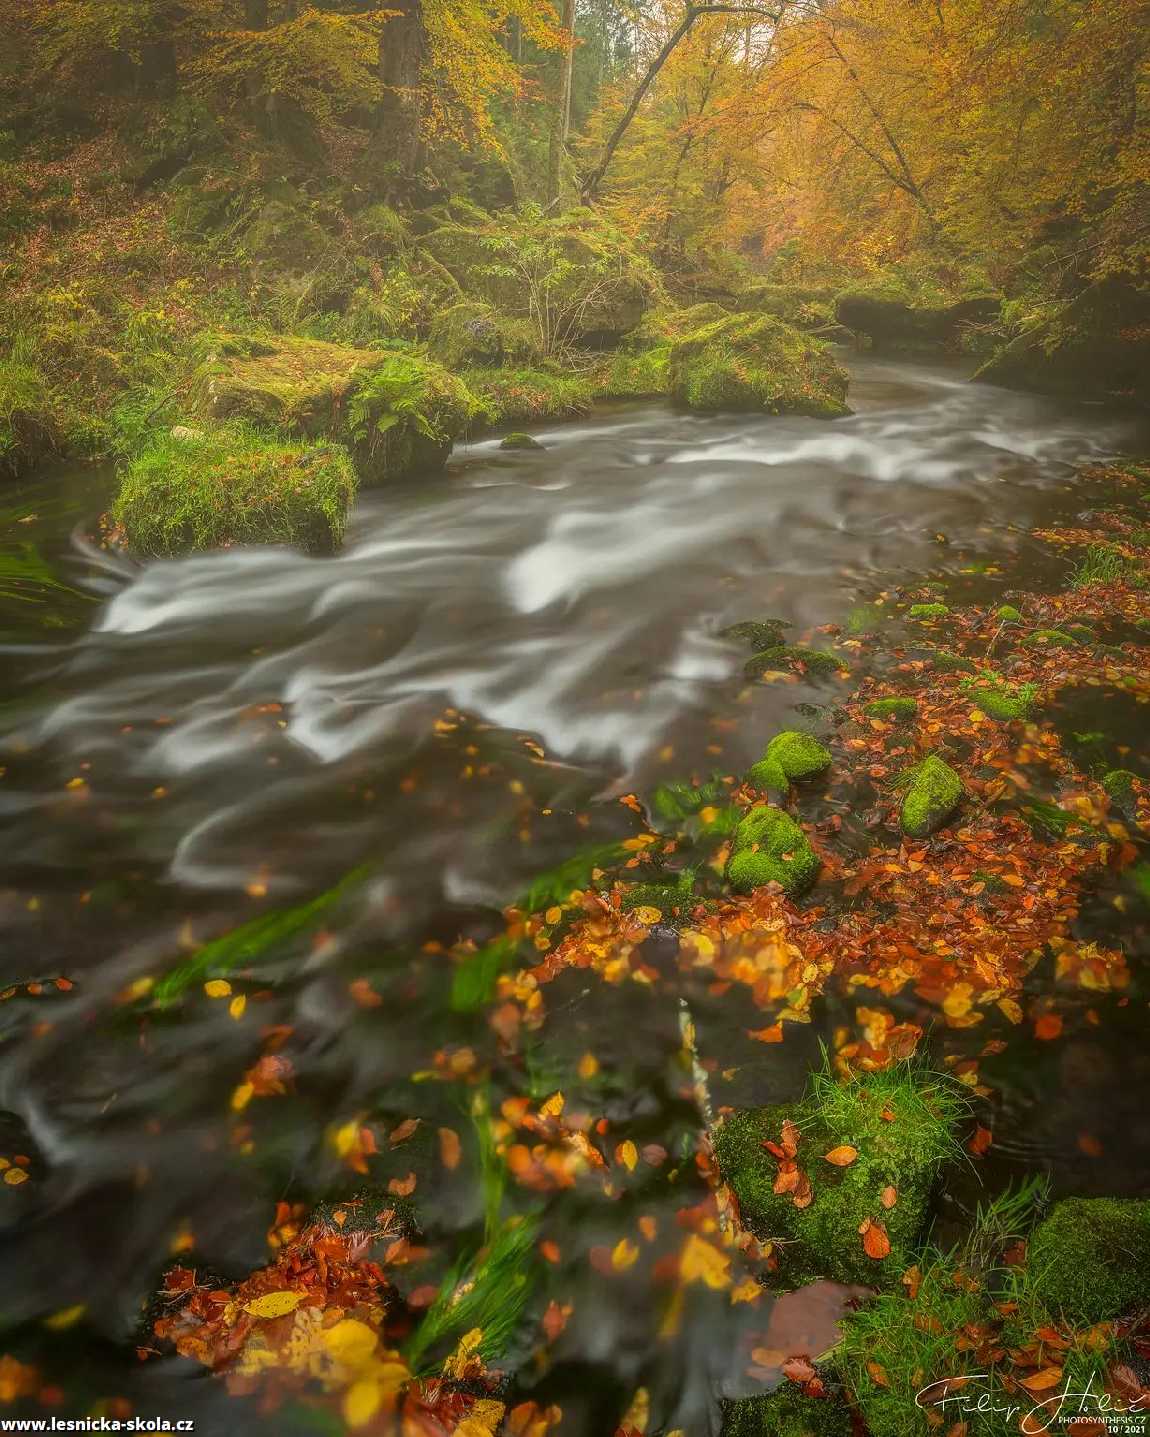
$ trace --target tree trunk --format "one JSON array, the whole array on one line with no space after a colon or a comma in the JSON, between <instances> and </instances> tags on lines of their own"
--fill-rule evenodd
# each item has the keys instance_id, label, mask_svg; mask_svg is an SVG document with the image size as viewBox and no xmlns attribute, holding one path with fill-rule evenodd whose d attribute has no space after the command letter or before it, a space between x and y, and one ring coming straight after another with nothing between
<instances>
[{"instance_id":1,"label":"tree trunk","mask_svg":"<svg viewBox=\"0 0 1150 1437\"><path fill-rule=\"evenodd\" d=\"M421 0L393 0L392 8L399 12L385 22L381 32L379 46L379 78L384 91L380 106L377 141L387 162L396 167L401 181L414 173L419 160L422 107L421 78L427 47Z\"/></svg>"},{"instance_id":2,"label":"tree trunk","mask_svg":"<svg viewBox=\"0 0 1150 1437\"><path fill-rule=\"evenodd\" d=\"M563 160L569 135L574 49L575 0L562 0L561 25L566 34L567 42L560 58L561 65L557 100L551 122L547 188L546 198L549 207L554 206L561 196Z\"/></svg>"}]
</instances>

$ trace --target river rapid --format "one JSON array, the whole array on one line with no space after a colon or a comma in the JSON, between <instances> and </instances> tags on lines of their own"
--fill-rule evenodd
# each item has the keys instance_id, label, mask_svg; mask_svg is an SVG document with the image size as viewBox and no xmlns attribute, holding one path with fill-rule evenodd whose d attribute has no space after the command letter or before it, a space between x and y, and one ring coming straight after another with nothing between
<instances>
[{"instance_id":1,"label":"river rapid","mask_svg":"<svg viewBox=\"0 0 1150 1437\"><path fill-rule=\"evenodd\" d=\"M827 702L825 685L744 685L742 648L721 635L736 620L778 616L798 643L875 596L930 573L963 592L1041 583L1051 561L1027 531L1076 510L1073 467L1145 444L1131 417L969 383L962 369L852 358L851 416L840 420L691 415L631 404L535 431L543 450L501 452L496 438L457 447L445 476L363 492L339 557L315 560L283 549L248 549L140 566L86 539L105 497L106 475L55 475L6 496L5 553L39 556L28 580L0 586L0 818L5 834L0 892L0 982L18 988L0 1007L0 1154L30 1153L31 1180L0 1191L1 1312L23 1359L43 1365L79 1411L103 1394L130 1393L141 1411L195 1414L198 1433L296 1429L225 1404L218 1388L178 1361L133 1365L140 1308L172 1252L191 1245L213 1270L235 1274L261 1264L273 1205L338 1190L342 1171L326 1135L351 1114L402 1109L402 1084L469 1031L443 1004L444 945L497 931L499 910L566 853L633 831L619 798L676 777L745 768L797 702ZM536 1393L567 1404L564 1432L604 1437L620 1400L644 1382L691 1437L715 1423L714 1392L738 1390L725 1367L736 1334L701 1311L661 1345L654 1299L607 1300L590 1270L563 1360ZM1022 1065L1004 1102L1003 1159L1052 1167L1067 1190L1090 1190L1074 1134L1085 1121L1122 1128L1150 1154L1150 1134L1130 1095L1147 1076L1119 1041L1107 1052L1062 1053L1049 1073ZM198 996L139 1028L132 998L203 943L269 910L323 893L354 869L366 874L353 903L333 908L320 933L263 957L244 1014ZM668 1087L675 1028L621 1003L594 1016L597 1038L618 1064L617 1104L648 1115L652 1139L671 1147L689 1120ZM232 1095L274 1024L291 1031L292 1083L238 1136ZM824 1333L842 1296L820 1291L769 1346L785 1347L805 1323ZM775 1062L772 1081L798 1088L819 1032ZM436 1217L442 1231L470 1232L475 1203L452 1191ZM347 985L365 970L380 974L381 1007L353 1003ZM615 1240L571 1208L571 1248ZM1064 1095L1058 1117L1034 1116L1038 1084ZM41 1321L82 1303L83 1319L53 1334Z\"/></svg>"}]
</instances>

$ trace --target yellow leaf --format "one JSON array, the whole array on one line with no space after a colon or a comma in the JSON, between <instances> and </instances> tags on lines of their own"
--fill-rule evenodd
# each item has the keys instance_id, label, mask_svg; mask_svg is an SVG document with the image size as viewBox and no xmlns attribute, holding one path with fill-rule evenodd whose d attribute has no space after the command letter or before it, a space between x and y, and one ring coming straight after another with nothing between
<instances>
[{"instance_id":1,"label":"yellow leaf","mask_svg":"<svg viewBox=\"0 0 1150 1437\"><path fill-rule=\"evenodd\" d=\"M541 1116L552 1117L558 1117L562 1114L565 1103L565 1098L561 1091L557 1091L541 1105L540 1112Z\"/></svg>"},{"instance_id":2,"label":"yellow leaf","mask_svg":"<svg viewBox=\"0 0 1150 1437\"><path fill-rule=\"evenodd\" d=\"M304 1293L282 1290L265 1294L243 1305L243 1311L260 1319L274 1319L294 1311L303 1300Z\"/></svg>"},{"instance_id":3,"label":"yellow leaf","mask_svg":"<svg viewBox=\"0 0 1150 1437\"><path fill-rule=\"evenodd\" d=\"M28 1172L21 1168L13 1166L5 1171L3 1177L3 1181L10 1186L17 1186L28 1180Z\"/></svg>"},{"instance_id":4,"label":"yellow leaf","mask_svg":"<svg viewBox=\"0 0 1150 1437\"><path fill-rule=\"evenodd\" d=\"M493 1437L497 1431L505 1410L504 1404L492 1399L479 1399L471 1409L468 1415L454 1430L452 1437Z\"/></svg>"},{"instance_id":5,"label":"yellow leaf","mask_svg":"<svg viewBox=\"0 0 1150 1437\"><path fill-rule=\"evenodd\" d=\"M644 848L657 841L657 836L653 834L643 834L631 838L625 839L622 844L623 849L630 851L640 851Z\"/></svg>"},{"instance_id":6,"label":"yellow leaf","mask_svg":"<svg viewBox=\"0 0 1150 1437\"><path fill-rule=\"evenodd\" d=\"M342 1365L355 1369L363 1368L371 1359L378 1344L378 1336L367 1324L355 1319L345 1318L320 1334L327 1351Z\"/></svg>"},{"instance_id":7,"label":"yellow leaf","mask_svg":"<svg viewBox=\"0 0 1150 1437\"><path fill-rule=\"evenodd\" d=\"M960 982L955 984L948 994L942 1005L943 1011L951 1018L961 1018L971 1010L972 1004L973 987L970 983Z\"/></svg>"},{"instance_id":8,"label":"yellow leaf","mask_svg":"<svg viewBox=\"0 0 1150 1437\"><path fill-rule=\"evenodd\" d=\"M585 1081L592 1079L599 1072L600 1064L594 1053L587 1052L581 1058L578 1067L578 1076Z\"/></svg>"},{"instance_id":9,"label":"yellow leaf","mask_svg":"<svg viewBox=\"0 0 1150 1437\"><path fill-rule=\"evenodd\" d=\"M663 916L661 910L652 906L636 906L631 912L632 919L641 925L649 927L660 922Z\"/></svg>"},{"instance_id":10,"label":"yellow leaf","mask_svg":"<svg viewBox=\"0 0 1150 1437\"><path fill-rule=\"evenodd\" d=\"M696 1234L690 1234L687 1239L680 1258L680 1273L685 1284L699 1279L714 1290L721 1290L730 1284L730 1257Z\"/></svg>"},{"instance_id":11,"label":"yellow leaf","mask_svg":"<svg viewBox=\"0 0 1150 1437\"><path fill-rule=\"evenodd\" d=\"M382 1405L384 1393L380 1384L370 1378L363 1378L352 1385L346 1392L342 1406L343 1417L349 1427L356 1428L367 1425L372 1419Z\"/></svg>"},{"instance_id":12,"label":"yellow leaf","mask_svg":"<svg viewBox=\"0 0 1150 1437\"><path fill-rule=\"evenodd\" d=\"M237 1086L232 1095L231 1106L234 1111L242 1111L250 1101L254 1093L253 1084L245 1082Z\"/></svg>"},{"instance_id":13,"label":"yellow leaf","mask_svg":"<svg viewBox=\"0 0 1150 1437\"><path fill-rule=\"evenodd\" d=\"M73 1326L84 1314L86 1310L86 1304L78 1304L59 1311L44 1319L44 1326L53 1331L63 1331Z\"/></svg>"},{"instance_id":14,"label":"yellow leaf","mask_svg":"<svg viewBox=\"0 0 1150 1437\"><path fill-rule=\"evenodd\" d=\"M1023 1011L1019 1003L1011 998L1003 998L998 1000L997 1007L1012 1024L1020 1024L1023 1019Z\"/></svg>"},{"instance_id":15,"label":"yellow leaf","mask_svg":"<svg viewBox=\"0 0 1150 1437\"><path fill-rule=\"evenodd\" d=\"M748 1278L731 1289L730 1300L732 1304L748 1302L756 1302L762 1295L763 1289L754 1278Z\"/></svg>"},{"instance_id":16,"label":"yellow leaf","mask_svg":"<svg viewBox=\"0 0 1150 1437\"><path fill-rule=\"evenodd\" d=\"M221 998L229 996L232 991L230 983L223 979L213 979L205 982L203 988L206 995L211 998Z\"/></svg>"},{"instance_id":17,"label":"yellow leaf","mask_svg":"<svg viewBox=\"0 0 1150 1437\"><path fill-rule=\"evenodd\" d=\"M823 1156L826 1161L837 1167L846 1167L855 1162L858 1156L858 1150L848 1144L834 1147Z\"/></svg>"},{"instance_id":18,"label":"yellow leaf","mask_svg":"<svg viewBox=\"0 0 1150 1437\"><path fill-rule=\"evenodd\" d=\"M245 995L239 995L234 997L229 1005L229 1014L232 1019L238 1021L242 1016L246 1008L247 999Z\"/></svg>"},{"instance_id":19,"label":"yellow leaf","mask_svg":"<svg viewBox=\"0 0 1150 1437\"><path fill-rule=\"evenodd\" d=\"M546 924L553 925L559 923L562 917L562 909L558 906L552 906L547 909L544 916Z\"/></svg>"},{"instance_id":20,"label":"yellow leaf","mask_svg":"<svg viewBox=\"0 0 1150 1437\"><path fill-rule=\"evenodd\" d=\"M359 1144L360 1122L359 1118L354 1118L341 1126L332 1133L332 1142L336 1152L341 1158L346 1156Z\"/></svg>"},{"instance_id":21,"label":"yellow leaf","mask_svg":"<svg viewBox=\"0 0 1150 1437\"><path fill-rule=\"evenodd\" d=\"M616 1147L616 1159L630 1171L634 1171L638 1161L638 1151L634 1141L627 1140Z\"/></svg>"},{"instance_id":22,"label":"yellow leaf","mask_svg":"<svg viewBox=\"0 0 1150 1437\"><path fill-rule=\"evenodd\" d=\"M637 1260L639 1256L639 1247L624 1237L616 1245L612 1251L611 1258L612 1267L617 1271L623 1271L629 1269Z\"/></svg>"}]
</instances>

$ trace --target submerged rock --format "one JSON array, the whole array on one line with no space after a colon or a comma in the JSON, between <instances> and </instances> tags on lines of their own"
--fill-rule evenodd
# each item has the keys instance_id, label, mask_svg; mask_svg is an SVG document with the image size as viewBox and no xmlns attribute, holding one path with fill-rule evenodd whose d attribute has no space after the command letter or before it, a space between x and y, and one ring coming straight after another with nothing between
<instances>
[{"instance_id":1,"label":"submerged rock","mask_svg":"<svg viewBox=\"0 0 1150 1437\"><path fill-rule=\"evenodd\" d=\"M825 346L774 317L737 314L715 321L675 343L670 358L670 392L675 399L693 409L715 411L744 411L834 417L846 414L847 375Z\"/></svg>"},{"instance_id":2,"label":"submerged rock","mask_svg":"<svg viewBox=\"0 0 1150 1437\"><path fill-rule=\"evenodd\" d=\"M962 779L946 762L935 755L930 755L913 770L901 809L900 821L903 832L911 837L920 838L927 836L943 826L956 810L963 793Z\"/></svg>"},{"instance_id":3,"label":"submerged rock","mask_svg":"<svg viewBox=\"0 0 1150 1437\"><path fill-rule=\"evenodd\" d=\"M790 898L798 896L812 884L820 868L820 861L800 826L784 810L768 805L760 805L748 811L735 830L732 847L732 855L727 864L727 879L737 892L749 892L770 882L776 882Z\"/></svg>"},{"instance_id":4,"label":"submerged rock","mask_svg":"<svg viewBox=\"0 0 1150 1437\"><path fill-rule=\"evenodd\" d=\"M844 660L827 651L808 648L803 646L778 644L756 654L744 664L744 674L749 679L756 679L765 673L795 664L801 664L811 676L825 676L846 670L848 666Z\"/></svg>"},{"instance_id":5,"label":"submerged rock","mask_svg":"<svg viewBox=\"0 0 1150 1437\"><path fill-rule=\"evenodd\" d=\"M479 406L464 384L436 363L414 355L374 351L289 336L256 337L220 336L195 376L192 401L197 414L212 419L241 419L276 428L295 438L328 438L347 444L365 484L443 467L453 444Z\"/></svg>"},{"instance_id":6,"label":"submerged rock","mask_svg":"<svg viewBox=\"0 0 1150 1437\"><path fill-rule=\"evenodd\" d=\"M1131 1313L1143 1304L1150 1289L1150 1199L1068 1198L1055 1204L1049 1216L1035 1229L1027 1247L1027 1261L1036 1295L1056 1314L1079 1324L1098 1323Z\"/></svg>"},{"instance_id":7,"label":"submerged rock","mask_svg":"<svg viewBox=\"0 0 1150 1437\"><path fill-rule=\"evenodd\" d=\"M519 451L528 450L545 450L546 446L531 435L521 431L514 431L505 435L499 446L501 450Z\"/></svg>"}]
</instances>

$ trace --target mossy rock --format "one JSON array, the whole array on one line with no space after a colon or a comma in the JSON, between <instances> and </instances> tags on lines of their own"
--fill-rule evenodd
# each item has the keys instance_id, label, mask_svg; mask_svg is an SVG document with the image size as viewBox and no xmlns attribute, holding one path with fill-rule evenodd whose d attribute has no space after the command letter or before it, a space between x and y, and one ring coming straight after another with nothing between
<instances>
[{"instance_id":1,"label":"mossy rock","mask_svg":"<svg viewBox=\"0 0 1150 1437\"><path fill-rule=\"evenodd\" d=\"M761 1240L776 1239L780 1282L796 1287L819 1278L892 1288L915 1258L915 1249L923 1230L935 1177L942 1163L958 1150L952 1134L965 1106L953 1082L904 1064L841 1084L824 1072L799 1104L743 1110L727 1117L713 1132L714 1147L720 1170L738 1199L742 1220ZM809 1180L812 1200L806 1207L795 1206L793 1192L774 1192L781 1164L763 1145L769 1141L779 1146L784 1119L796 1123L800 1135L796 1157L799 1172ZM859 1227L880 1224L890 1248L885 1257L870 1256ZM848 1147L857 1154L845 1167L828 1162L825 1154ZM893 1207L885 1207L881 1197L888 1187L896 1192Z\"/></svg>"},{"instance_id":2,"label":"mossy rock","mask_svg":"<svg viewBox=\"0 0 1150 1437\"><path fill-rule=\"evenodd\" d=\"M463 371L463 381L476 399L478 422L494 427L509 423L535 422L546 419L574 417L584 414L590 409L595 397L591 382L583 375L568 375L541 368L474 368Z\"/></svg>"},{"instance_id":3,"label":"mossy rock","mask_svg":"<svg viewBox=\"0 0 1150 1437\"><path fill-rule=\"evenodd\" d=\"M775 736L768 745L762 757L748 772L748 779L762 788L785 792L789 781L799 781L817 776L825 772L832 762L831 753L812 735L798 730L787 730Z\"/></svg>"},{"instance_id":4,"label":"mossy rock","mask_svg":"<svg viewBox=\"0 0 1150 1437\"><path fill-rule=\"evenodd\" d=\"M471 300L464 300L438 311L432 320L428 337L428 349L432 356L452 370L467 366L495 366L520 363L538 363L542 357L532 327L527 320L505 315L491 305Z\"/></svg>"},{"instance_id":5,"label":"mossy rock","mask_svg":"<svg viewBox=\"0 0 1150 1437\"><path fill-rule=\"evenodd\" d=\"M845 661L828 651L808 648L803 646L778 644L768 648L754 655L744 666L744 674L749 679L757 679L765 673L801 664L811 677L825 677L845 671L849 668Z\"/></svg>"},{"instance_id":6,"label":"mossy rock","mask_svg":"<svg viewBox=\"0 0 1150 1437\"><path fill-rule=\"evenodd\" d=\"M851 1437L852 1423L849 1408L836 1396L808 1397L789 1381L773 1392L730 1402L725 1405L721 1437Z\"/></svg>"},{"instance_id":7,"label":"mossy rock","mask_svg":"<svg viewBox=\"0 0 1150 1437\"><path fill-rule=\"evenodd\" d=\"M995 617L1003 622L1015 624L1023 622L1023 617L1020 611L1014 606L1005 604L998 607L995 611Z\"/></svg>"},{"instance_id":8,"label":"mossy rock","mask_svg":"<svg viewBox=\"0 0 1150 1437\"><path fill-rule=\"evenodd\" d=\"M641 349L623 348L612 354L594 377L595 392L602 398L651 398L667 394L669 390L671 343L664 343Z\"/></svg>"},{"instance_id":9,"label":"mossy rock","mask_svg":"<svg viewBox=\"0 0 1150 1437\"><path fill-rule=\"evenodd\" d=\"M903 832L911 837L922 838L934 833L948 821L955 811L963 795L962 780L950 765L935 755L930 755L912 771L901 809L900 822Z\"/></svg>"},{"instance_id":10,"label":"mossy rock","mask_svg":"<svg viewBox=\"0 0 1150 1437\"><path fill-rule=\"evenodd\" d=\"M1098 1323L1131 1313L1144 1304L1150 1289L1150 1199L1069 1198L1056 1203L1048 1217L1034 1230L1027 1247L1027 1264L1035 1293L1052 1312L1080 1325Z\"/></svg>"},{"instance_id":11,"label":"mossy rock","mask_svg":"<svg viewBox=\"0 0 1150 1437\"><path fill-rule=\"evenodd\" d=\"M333 552L342 541L348 509L356 491L356 471L346 450L335 444L312 441L276 441L240 425L214 427L189 439L165 434L153 439L123 470L113 512L134 551L144 557L170 557L237 544L276 543L293 545L313 553Z\"/></svg>"},{"instance_id":12,"label":"mossy rock","mask_svg":"<svg viewBox=\"0 0 1150 1437\"><path fill-rule=\"evenodd\" d=\"M910 618L920 620L932 620L944 617L950 612L949 606L941 602L921 603L912 605L907 612Z\"/></svg>"},{"instance_id":13,"label":"mossy rock","mask_svg":"<svg viewBox=\"0 0 1150 1437\"><path fill-rule=\"evenodd\" d=\"M825 347L782 321L769 316L731 315L706 326L674 344L670 361L670 394L691 409L836 417L849 412L845 401L849 377Z\"/></svg>"},{"instance_id":14,"label":"mossy rock","mask_svg":"<svg viewBox=\"0 0 1150 1437\"><path fill-rule=\"evenodd\" d=\"M736 891L746 893L772 882L778 883L788 896L797 897L814 882L821 863L800 826L784 810L768 805L759 805L748 811L736 828L726 874L728 881Z\"/></svg>"},{"instance_id":15,"label":"mossy rock","mask_svg":"<svg viewBox=\"0 0 1150 1437\"><path fill-rule=\"evenodd\" d=\"M759 315L769 315L780 319L800 329L826 326L834 321L834 307L835 293L834 288L791 285L765 282L748 286L735 296L738 310Z\"/></svg>"},{"instance_id":16,"label":"mossy rock","mask_svg":"<svg viewBox=\"0 0 1150 1437\"><path fill-rule=\"evenodd\" d=\"M512 431L503 437L499 446L501 450L512 451L544 451L547 447L530 434L520 431Z\"/></svg>"},{"instance_id":17,"label":"mossy rock","mask_svg":"<svg viewBox=\"0 0 1150 1437\"><path fill-rule=\"evenodd\" d=\"M37 366L18 357L0 358L0 475L17 476L48 457L57 446L56 430L51 411L49 390L45 377Z\"/></svg>"},{"instance_id":18,"label":"mossy rock","mask_svg":"<svg viewBox=\"0 0 1150 1437\"><path fill-rule=\"evenodd\" d=\"M695 876L693 871L685 870L676 876L674 882L660 883L637 883L628 885L623 891L620 902L623 911L632 911L643 908L650 908L658 911L662 919L668 920L685 911L694 901L693 895Z\"/></svg>"},{"instance_id":19,"label":"mossy rock","mask_svg":"<svg viewBox=\"0 0 1150 1437\"><path fill-rule=\"evenodd\" d=\"M269 199L260 209L241 234L240 243L250 258L258 264L297 271L314 270L333 241L324 229L299 205L277 199Z\"/></svg>"},{"instance_id":20,"label":"mossy rock","mask_svg":"<svg viewBox=\"0 0 1150 1437\"><path fill-rule=\"evenodd\" d=\"M979 710L988 717L1003 722L1028 720L1033 716L1038 706L1038 696L1034 685L1023 685L1016 688L974 684L967 687L972 701Z\"/></svg>"},{"instance_id":21,"label":"mossy rock","mask_svg":"<svg viewBox=\"0 0 1150 1437\"><path fill-rule=\"evenodd\" d=\"M460 381L432 361L405 353L386 353L288 336L249 337L217 336L193 381L193 406L198 415L215 419L242 419L275 428L294 437L337 439L349 446L362 480L368 483L440 468L477 409L476 400Z\"/></svg>"},{"instance_id":22,"label":"mossy rock","mask_svg":"<svg viewBox=\"0 0 1150 1437\"><path fill-rule=\"evenodd\" d=\"M1106 773L1101 780L1102 787L1115 805L1128 812L1133 811L1136 800L1135 780L1137 776L1133 772L1123 769L1115 769Z\"/></svg>"},{"instance_id":23,"label":"mossy rock","mask_svg":"<svg viewBox=\"0 0 1150 1437\"><path fill-rule=\"evenodd\" d=\"M865 705L863 712L868 717L898 723L911 721L917 716L917 702L911 697L890 697L873 701Z\"/></svg>"},{"instance_id":24,"label":"mossy rock","mask_svg":"<svg viewBox=\"0 0 1150 1437\"><path fill-rule=\"evenodd\" d=\"M769 618L757 621L741 621L727 627L720 632L720 637L743 641L754 651L759 652L783 645L784 631L792 625L780 619Z\"/></svg>"},{"instance_id":25,"label":"mossy rock","mask_svg":"<svg viewBox=\"0 0 1150 1437\"><path fill-rule=\"evenodd\" d=\"M973 673L977 672L977 665L971 660L963 656L944 652L933 655L932 663L935 670L940 673L953 672Z\"/></svg>"},{"instance_id":26,"label":"mossy rock","mask_svg":"<svg viewBox=\"0 0 1150 1437\"><path fill-rule=\"evenodd\" d=\"M1032 632L1024 637L1021 641L1024 645L1046 647L1077 647L1081 641L1068 632L1057 629L1040 629Z\"/></svg>"}]
</instances>

